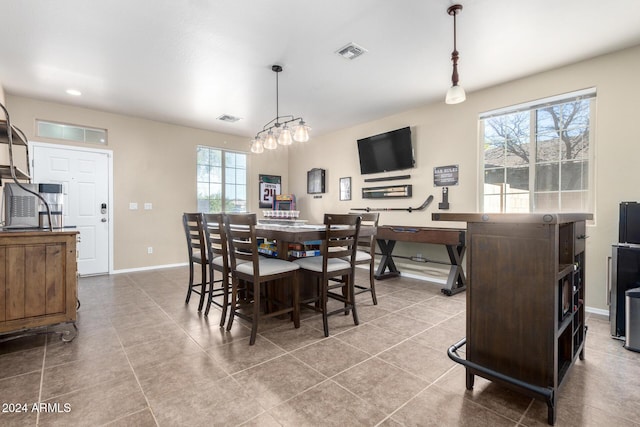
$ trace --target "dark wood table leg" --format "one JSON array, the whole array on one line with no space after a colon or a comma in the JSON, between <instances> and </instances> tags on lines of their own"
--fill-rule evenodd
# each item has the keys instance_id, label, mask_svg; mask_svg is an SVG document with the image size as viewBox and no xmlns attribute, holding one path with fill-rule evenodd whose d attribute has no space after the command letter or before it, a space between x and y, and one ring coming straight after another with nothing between
<instances>
[{"instance_id":1,"label":"dark wood table leg","mask_svg":"<svg viewBox=\"0 0 640 427\"><path fill-rule=\"evenodd\" d=\"M464 245L459 245L455 246L451 245L446 245L451 265L447 280L446 287L441 289L442 294L449 296L465 291L466 287L466 277L462 265L462 261L466 248Z\"/></svg>"},{"instance_id":2,"label":"dark wood table leg","mask_svg":"<svg viewBox=\"0 0 640 427\"><path fill-rule=\"evenodd\" d=\"M382 254L380 262L374 276L376 280L381 280L393 277L396 277L400 275L400 273L395 264L393 260L392 253L395 246L396 242L395 240L387 240L377 239L377 242ZM386 269L390 270L385 273Z\"/></svg>"}]
</instances>

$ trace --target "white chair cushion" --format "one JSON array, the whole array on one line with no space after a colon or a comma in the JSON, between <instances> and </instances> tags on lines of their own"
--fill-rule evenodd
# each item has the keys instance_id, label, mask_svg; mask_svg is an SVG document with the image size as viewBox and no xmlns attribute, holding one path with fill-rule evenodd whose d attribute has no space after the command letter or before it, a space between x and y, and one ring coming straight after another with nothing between
<instances>
[{"instance_id":1,"label":"white chair cushion","mask_svg":"<svg viewBox=\"0 0 640 427\"><path fill-rule=\"evenodd\" d=\"M198 263L202 263L202 258L200 252L194 252L192 256L193 261Z\"/></svg>"},{"instance_id":2,"label":"white chair cushion","mask_svg":"<svg viewBox=\"0 0 640 427\"><path fill-rule=\"evenodd\" d=\"M300 269L300 266L292 262L273 258L268 258L260 257L259 262L259 267L260 275L263 276L278 274ZM244 262L243 263L236 265L236 271L246 274L253 275L253 262Z\"/></svg>"},{"instance_id":3,"label":"white chair cushion","mask_svg":"<svg viewBox=\"0 0 640 427\"><path fill-rule=\"evenodd\" d=\"M216 266L220 267L224 267L224 260L222 256L218 256L213 259L213 264ZM231 264L231 260L229 256L227 256L227 264L230 268ZM240 264L247 262L247 261L242 260L238 260L237 263Z\"/></svg>"},{"instance_id":4,"label":"white chair cushion","mask_svg":"<svg viewBox=\"0 0 640 427\"><path fill-rule=\"evenodd\" d=\"M359 250L357 251L356 252L356 262L359 263L371 260L371 256L369 252ZM341 259L348 261L351 259L349 257L345 257Z\"/></svg>"},{"instance_id":5,"label":"white chair cushion","mask_svg":"<svg viewBox=\"0 0 640 427\"><path fill-rule=\"evenodd\" d=\"M318 272L322 272L323 268L323 256L318 256L316 257L311 257L301 258L293 261L301 267L301 268L312 271ZM350 263L342 259L332 258L327 261L327 271L330 272L344 269L350 267Z\"/></svg>"}]
</instances>

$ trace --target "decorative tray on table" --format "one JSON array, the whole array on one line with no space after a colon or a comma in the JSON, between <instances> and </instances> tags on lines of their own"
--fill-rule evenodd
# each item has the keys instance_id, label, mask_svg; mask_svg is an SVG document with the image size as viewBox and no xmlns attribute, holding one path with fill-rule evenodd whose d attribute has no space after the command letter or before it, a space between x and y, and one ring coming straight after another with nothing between
<instances>
[{"instance_id":1,"label":"decorative tray on table","mask_svg":"<svg viewBox=\"0 0 640 427\"><path fill-rule=\"evenodd\" d=\"M288 225L295 226L304 224L308 221L304 220L299 220L298 217L300 212L295 210L263 210L263 214L265 218L260 220L259 222L265 224Z\"/></svg>"}]
</instances>

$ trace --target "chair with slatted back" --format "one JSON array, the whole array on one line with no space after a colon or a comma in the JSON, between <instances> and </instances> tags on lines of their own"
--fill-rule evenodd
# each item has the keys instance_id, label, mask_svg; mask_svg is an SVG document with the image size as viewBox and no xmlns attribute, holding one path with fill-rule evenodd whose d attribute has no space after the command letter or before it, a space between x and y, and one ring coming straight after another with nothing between
<instances>
[{"instance_id":1,"label":"chair with slatted back","mask_svg":"<svg viewBox=\"0 0 640 427\"><path fill-rule=\"evenodd\" d=\"M256 214L227 214L225 224L226 233L231 263L230 268L232 279L231 308L229 320L227 324L227 330L231 330L235 315L251 323L250 346L255 343L259 323L262 318L278 316L287 313L292 313L295 328L300 327L298 275L299 265L285 260L264 257L259 255L255 226L257 222ZM291 284L291 304L286 304L281 301L272 301L279 309L266 313L261 312L262 285L268 282L273 282L276 286L280 286L287 282ZM240 310L238 295L241 282L252 285L245 294L246 298L245 302L250 306L250 310L245 312Z\"/></svg>"},{"instance_id":2,"label":"chair with slatted back","mask_svg":"<svg viewBox=\"0 0 640 427\"><path fill-rule=\"evenodd\" d=\"M356 295L366 292L371 292L372 300L374 305L377 305L377 299L375 289L374 271L375 267L375 250L376 246L375 233L368 236L359 236L358 239L356 257L355 263L358 265L369 264L369 286L354 284ZM379 212L366 212L364 213L357 213L361 218L361 227L369 226L377 228L379 219Z\"/></svg>"},{"instance_id":3,"label":"chair with slatted back","mask_svg":"<svg viewBox=\"0 0 640 427\"><path fill-rule=\"evenodd\" d=\"M348 314L350 310L353 317L354 324L359 325L356 308L354 287L355 264L357 243L360 229L361 217L357 215L345 214L324 214L325 236L322 242L321 256L296 259L295 263L300 265L303 274L307 274L313 276L319 280L319 294L300 303L310 308L322 312L325 337L329 337L328 316L340 313ZM327 303L329 298L342 302L345 307L328 312ZM340 289L341 293L335 293L335 289Z\"/></svg>"},{"instance_id":4,"label":"chair with slatted back","mask_svg":"<svg viewBox=\"0 0 640 427\"><path fill-rule=\"evenodd\" d=\"M189 303L192 292L200 295L200 299L197 311L201 311L204 304L207 287L207 271L208 267L202 214L200 213L183 213L183 224L186 237L188 251L189 273L189 282L185 304ZM201 266L201 279L200 283L194 283L194 272L196 263Z\"/></svg>"},{"instance_id":5,"label":"chair with slatted back","mask_svg":"<svg viewBox=\"0 0 640 427\"><path fill-rule=\"evenodd\" d=\"M229 305L229 294L230 290L229 281L229 271L228 249L224 224L224 214L220 213L205 213L203 216L203 221L209 273L209 286L205 316L208 316L212 303L221 308L222 312L220 322L220 326L224 326L226 319L227 309ZM215 279L215 271L220 275L220 279ZM222 296L222 303L215 299Z\"/></svg>"}]
</instances>

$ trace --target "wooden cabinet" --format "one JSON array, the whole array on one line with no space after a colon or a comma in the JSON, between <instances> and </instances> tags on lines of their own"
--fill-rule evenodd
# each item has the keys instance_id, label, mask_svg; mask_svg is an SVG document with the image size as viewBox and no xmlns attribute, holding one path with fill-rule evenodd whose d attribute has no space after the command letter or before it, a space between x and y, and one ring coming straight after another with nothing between
<instances>
[{"instance_id":1,"label":"wooden cabinet","mask_svg":"<svg viewBox=\"0 0 640 427\"><path fill-rule=\"evenodd\" d=\"M19 231L0 232L0 334L66 322L74 322L76 318L77 288L76 245L77 232Z\"/></svg>"},{"instance_id":2,"label":"wooden cabinet","mask_svg":"<svg viewBox=\"0 0 640 427\"><path fill-rule=\"evenodd\" d=\"M585 276L584 271L585 249L585 221L593 216L586 214L463 214L446 213L433 215L434 220L467 221L467 273L469 278L467 287L466 360L461 362L467 369L467 388L472 389L474 374L509 386L529 395L546 400L549 409L548 422L554 424L558 389L569 369L577 357L584 358L585 326Z\"/></svg>"}]
</instances>

